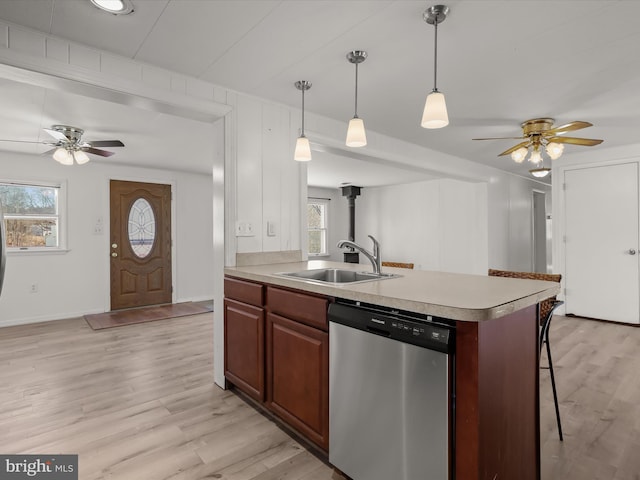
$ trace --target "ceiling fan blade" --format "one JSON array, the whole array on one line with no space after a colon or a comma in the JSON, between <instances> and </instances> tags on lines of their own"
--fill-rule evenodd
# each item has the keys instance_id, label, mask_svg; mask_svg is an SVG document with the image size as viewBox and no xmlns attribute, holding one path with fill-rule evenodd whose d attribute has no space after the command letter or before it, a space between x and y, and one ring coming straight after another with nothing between
<instances>
[{"instance_id":1,"label":"ceiling fan blade","mask_svg":"<svg viewBox=\"0 0 640 480\"><path fill-rule=\"evenodd\" d=\"M546 139L550 142L559 143L563 143L576 145L587 146L593 146L601 144L604 140L596 139L590 139L571 137L557 136L559 137L553 137Z\"/></svg>"},{"instance_id":2,"label":"ceiling fan blade","mask_svg":"<svg viewBox=\"0 0 640 480\"><path fill-rule=\"evenodd\" d=\"M508 155L522 147L526 147L530 144L529 140L522 142L514 146L498 155L499 156L501 156Z\"/></svg>"},{"instance_id":3,"label":"ceiling fan blade","mask_svg":"<svg viewBox=\"0 0 640 480\"><path fill-rule=\"evenodd\" d=\"M69 142L69 139L62 133L58 131L50 129L44 128L42 129L51 136L58 141L61 141L67 143Z\"/></svg>"},{"instance_id":4,"label":"ceiling fan blade","mask_svg":"<svg viewBox=\"0 0 640 480\"><path fill-rule=\"evenodd\" d=\"M499 137L479 138L475 138L471 140L492 140L511 139L523 139L528 137L521 136L519 137Z\"/></svg>"},{"instance_id":5,"label":"ceiling fan blade","mask_svg":"<svg viewBox=\"0 0 640 480\"><path fill-rule=\"evenodd\" d=\"M93 154L104 157L109 157L115 154L114 153L114 152L98 149L90 147L84 147L80 149L80 150Z\"/></svg>"},{"instance_id":6,"label":"ceiling fan blade","mask_svg":"<svg viewBox=\"0 0 640 480\"><path fill-rule=\"evenodd\" d=\"M542 133L547 137L549 134L554 135L560 133L577 130L593 126L591 123L582 121L574 121L567 124L547 130Z\"/></svg>"},{"instance_id":7,"label":"ceiling fan blade","mask_svg":"<svg viewBox=\"0 0 640 480\"><path fill-rule=\"evenodd\" d=\"M88 144L92 147L123 147L125 146L121 141L117 140L105 140L101 141L89 141Z\"/></svg>"},{"instance_id":8,"label":"ceiling fan blade","mask_svg":"<svg viewBox=\"0 0 640 480\"><path fill-rule=\"evenodd\" d=\"M44 152L39 155L45 156L48 156L53 154L58 148L58 147L51 149Z\"/></svg>"}]
</instances>

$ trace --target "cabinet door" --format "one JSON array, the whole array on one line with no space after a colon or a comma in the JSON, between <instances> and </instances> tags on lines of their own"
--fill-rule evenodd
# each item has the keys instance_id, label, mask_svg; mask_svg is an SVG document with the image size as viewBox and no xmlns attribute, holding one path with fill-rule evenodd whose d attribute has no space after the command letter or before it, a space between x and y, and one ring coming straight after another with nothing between
<instances>
[{"instance_id":1,"label":"cabinet door","mask_svg":"<svg viewBox=\"0 0 640 480\"><path fill-rule=\"evenodd\" d=\"M328 450L328 333L271 313L267 313L267 406L275 413L309 439L325 450Z\"/></svg>"},{"instance_id":2,"label":"cabinet door","mask_svg":"<svg viewBox=\"0 0 640 480\"><path fill-rule=\"evenodd\" d=\"M264 313L263 309L225 298L224 303L224 326L225 330L224 347L225 364L224 372L227 379L250 396L260 401L264 401L265 394L264 384L265 380L264 371Z\"/></svg>"}]
</instances>

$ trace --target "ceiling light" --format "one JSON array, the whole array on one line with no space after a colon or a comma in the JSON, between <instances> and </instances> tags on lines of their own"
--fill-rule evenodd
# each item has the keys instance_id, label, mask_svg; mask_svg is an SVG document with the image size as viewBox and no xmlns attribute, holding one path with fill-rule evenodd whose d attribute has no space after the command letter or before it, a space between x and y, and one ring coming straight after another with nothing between
<instances>
[{"instance_id":1,"label":"ceiling light","mask_svg":"<svg viewBox=\"0 0 640 480\"><path fill-rule=\"evenodd\" d=\"M530 156L529 161L534 164L537 165L537 164L542 162L542 158L541 154L536 146Z\"/></svg>"},{"instance_id":2,"label":"ceiling light","mask_svg":"<svg viewBox=\"0 0 640 480\"><path fill-rule=\"evenodd\" d=\"M133 13L134 10L133 5L130 0L90 0L93 5L102 10L112 14L119 15L124 15L128 14Z\"/></svg>"},{"instance_id":3,"label":"ceiling light","mask_svg":"<svg viewBox=\"0 0 640 480\"><path fill-rule=\"evenodd\" d=\"M524 147L522 147L518 149L511 153L511 158L517 163L522 163L526 157L528 153L528 149Z\"/></svg>"},{"instance_id":4,"label":"ceiling light","mask_svg":"<svg viewBox=\"0 0 640 480\"><path fill-rule=\"evenodd\" d=\"M78 150L73 153L73 156L77 164L81 165L86 163L90 160L88 156L84 151Z\"/></svg>"},{"instance_id":5,"label":"ceiling light","mask_svg":"<svg viewBox=\"0 0 640 480\"><path fill-rule=\"evenodd\" d=\"M445 99L444 95L437 90L437 30L438 24L443 22L449 12L449 7L442 5L435 5L427 9L422 15L426 23L434 25L435 31L434 56L434 86L432 92L428 95L426 100L421 123L421 127L432 129L445 127L449 122Z\"/></svg>"},{"instance_id":6,"label":"ceiling light","mask_svg":"<svg viewBox=\"0 0 640 480\"><path fill-rule=\"evenodd\" d=\"M304 134L304 94L306 90L310 89L312 84L310 82L302 80L295 82L296 88L302 92L302 116L301 133L296 142L294 156L294 160L299 161L311 161L311 153L309 141Z\"/></svg>"},{"instance_id":7,"label":"ceiling light","mask_svg":"<svg viewBox=\"0 0 640 480\"><path fill-rule=\"evenodd\" d=\"M550 173L551 169L549 168L541 167L543 168L539 168L530 170L528 171L535 177L541 178L545 177Z\"/></svg>"},{"instance_id":8,"label":"ceiling light","mask_svg":"<svg viewBox=\"0 0 640 480\"><path fill-rule=\"evenodd\" d=\"M551 142L552 143L548 143L546 147L546 151L549 156L552 160L555 160L559 158L562 154L564 149L564 145L559 143Z\"/></svg>"},{"instance_id":9,"label":"ceiling light","mask_svg":"<svg viewBox=\"0 0 640 480\"><path fill-rule=\"evenodd\" d=\"M363 120L358 117L357 112L358 86L358 64L363 62L367 57L367 53L364 51L353 50L347 54L347 58L350 63L355 64L355 110L354 117L350 120L347 133L346 142L346 146L353 147L359 147L366 146L367 142L366 137L366 133Z\"/></svg>"},{"instance_id":10,"label":"ceiling light","mask_svg":"<svg viewBox=\"0 0 640 480\"><path fill-rule=\"evenodd\" d=\"M53 155L54 160L55 160L63 165L73 165L74 160L72 155L67 149L63 148L57 148Z\"/></svg>"}]
</instances>

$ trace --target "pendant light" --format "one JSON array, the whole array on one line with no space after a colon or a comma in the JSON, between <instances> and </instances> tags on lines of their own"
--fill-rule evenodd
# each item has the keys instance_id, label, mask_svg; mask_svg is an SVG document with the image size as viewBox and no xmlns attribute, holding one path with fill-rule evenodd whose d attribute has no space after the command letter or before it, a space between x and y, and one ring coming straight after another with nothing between
<instances>
[{"instance_id":1,"label":"pendant light","mask_svg":"<svg viewBox=\"0 0 640 480\"><path fill-rule=\"evenodd\" d=\"M302 118L301 133L299 137L297 138L294 155L294 160L299 161L311 161L311 153L309 141L304 132L304 94L306 90L310 89L312 84L307 81L303 80L295 82L296 88L302 92Z\"/></svg>"},{"instance_id":2,"label":"pendant light","mask_svg":"<svg viewBox=\"0 0 640 480\"><path fill-rule=\"evenodd\" d=\"M427 97L421 123L421 127L432 129L445 127L449 122L444 94L438 91L437 86L437 32L438 24L443 22L449 12L449 8L444 5L435 5L427 9L423 14L424 22L434 25L435 31L434 56L434 86L432 91Z\"/></svg>"},{"instance_id":3,"label":"pendant light","mask_svg":"<svg viewBox=\"0 0 640 480\"><path fill-rule=\"evenodd\" d=\"M355 50L348 53L346 57L349 62L355 65L355 100L354 117L350 120L347 132L346 142L346 146L351 147L359 147L366 146L367 142L366 137L366 133L363 120L357 116L358 86L358 64L362 63L367 57L366 51Z\"/></svg>"}]
</instances>

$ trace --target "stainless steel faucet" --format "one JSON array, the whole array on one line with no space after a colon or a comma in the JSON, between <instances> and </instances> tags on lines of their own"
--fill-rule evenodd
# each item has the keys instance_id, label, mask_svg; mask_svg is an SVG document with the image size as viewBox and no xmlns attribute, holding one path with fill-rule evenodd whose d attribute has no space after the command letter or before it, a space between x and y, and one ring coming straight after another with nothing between
<instances>
[{"instance_id":1,"label":"stainless steel faucet","mask_svg":"<svg viewBox=\"0 0 640 480\"><path fill-rule=\"evenodd\" d=\"M372 265L373 269L373 273L379 275L381 274L381 267L380 246L378 241L372 236L368 234L368 236L373 242L373 253L368 252L368 251L356 243L349 240L342 240L338 242L337 247L340 248L350 247L359 251L368 258Z\"/></svg>"}]
</instances>

